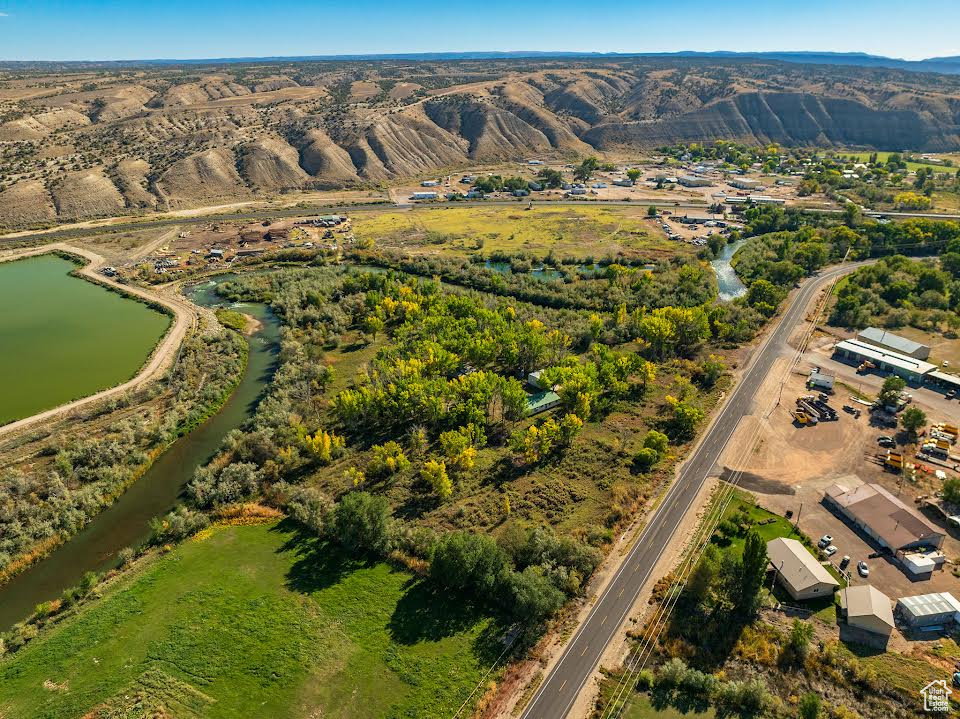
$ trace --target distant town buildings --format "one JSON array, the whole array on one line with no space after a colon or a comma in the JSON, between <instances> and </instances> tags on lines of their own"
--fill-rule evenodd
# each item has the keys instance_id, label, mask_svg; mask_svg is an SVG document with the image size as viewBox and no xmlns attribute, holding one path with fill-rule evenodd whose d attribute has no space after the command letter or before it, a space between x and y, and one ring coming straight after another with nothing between
<instances>
[{"instance_id":1,"label":"distant town buildings","mask_svg":"<svg viewBox=\"0 0 960 719\"><path fill-rule=\"evenodd\" d=\"M702 187L711 186L713 183L709 178L687 175L677 178L680 185L687 187Z\"/></svg>"}]
</instances>

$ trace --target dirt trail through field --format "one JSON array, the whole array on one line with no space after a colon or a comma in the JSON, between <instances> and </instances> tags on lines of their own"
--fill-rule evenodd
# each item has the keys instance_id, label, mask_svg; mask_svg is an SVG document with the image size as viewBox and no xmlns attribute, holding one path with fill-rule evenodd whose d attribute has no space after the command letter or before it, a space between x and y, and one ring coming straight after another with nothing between
<instances>
[{"instance_id":1,"label":"dirt trail through field","mask_svg":"<svg viewBox=\"0 0 960 719\"><path fill-rule=\"evenodd\" d=\"M106 264L105 258L90 250L63 243L54 243L38 247L0 253L0 263L59 251L80 257L88 262L78 273L98 283L116 288L121 292L163 305L173 313L173 320L170 327L138 374L126 382L85 397L0 427L0 437L34 424L107 398L124 393L162 375L169 367L188 330L197 324L198 308L178 294L175 288L160 291L125 285L97 272Z\"/></svg>"}]
</instances>

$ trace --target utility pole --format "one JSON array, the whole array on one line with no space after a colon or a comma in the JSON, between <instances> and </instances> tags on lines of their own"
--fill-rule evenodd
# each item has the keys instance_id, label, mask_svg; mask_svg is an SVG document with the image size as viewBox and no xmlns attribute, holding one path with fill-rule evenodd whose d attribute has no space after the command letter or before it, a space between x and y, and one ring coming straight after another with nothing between
<instances>
[{"instance_id":1,"label":"utility pole","mask_svg":"<svg viewBox=\"0 0 960 719\"><path fill-rule=\"evenodd\" d=\"M795 531L799 530L798 529L799 520L801 512L802 512L803 502L801 502L795 519L794 530Z\"/></svg>"}]
</instances>

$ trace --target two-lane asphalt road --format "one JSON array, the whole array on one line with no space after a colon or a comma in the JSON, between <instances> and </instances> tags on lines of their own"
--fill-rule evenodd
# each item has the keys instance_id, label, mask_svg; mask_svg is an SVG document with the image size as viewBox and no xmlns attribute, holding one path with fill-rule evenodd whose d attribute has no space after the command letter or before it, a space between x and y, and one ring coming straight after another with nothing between
<instances>
[{"instance_id":1,"label":"two-lane asphalt road","mask_svg":"<svg viewBox=\"0 0 960 719\"><path fill-rule=\"evenodd\" d=\"M684 464L678 476L634 545L522 715L522 719L564 719L581 691L593 673L606 647L619 631L632 606L650 578L657 562L671 541L682 519L691 508L705 480L709 476L742 417L749 414L756 391L783 350L791 333L804 317L806 307L819 289L839 276L855 269L858 264L848 264L826 271L805 283L795 296L777 325L757 351L751 364L722 408L694 453Z\"/></svg>"}]
</instances>

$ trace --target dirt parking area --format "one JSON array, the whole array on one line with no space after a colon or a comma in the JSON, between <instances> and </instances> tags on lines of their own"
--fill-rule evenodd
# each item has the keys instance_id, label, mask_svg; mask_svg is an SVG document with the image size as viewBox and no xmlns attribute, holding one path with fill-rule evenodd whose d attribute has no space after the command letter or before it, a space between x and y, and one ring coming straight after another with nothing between
<instances>
[{"instance_id":1,"label":"dirt parking area","mask_svg":"<svg viewBox=\"0 0 960 719\"><path fill-rule=\"evenodd\" d=\"M893 598L940 591L960 592L960 580L953 576L951 562L928 579L914 581L887 557L868 558L880 548L847 521L821 504L825 489L835 483L850 487L865 483L879 483L902 499L908 506L918 506L917 499L933 493L942 482L931 473L917 472L917 482L884 469L876 455L883 453L876 438L896 431L872 424L866 406L855 401L856 386L837 385L828 403L838 412L838 420L810 426L797 425L790 413L798 396L810 393L805 384L811 363L802 360L795 365L786 357L773 368L759 391L754 413L744 419L720 460L720 476L752 492L763 507L783 516L791 511L803 532L815 540L829 533L838 551L832 559L837 566L844 555L850 556L851 584L871 583ZM932 513L924 512L929 520L948 534L943 550L950 561L960 561L960 534ZM933 420L950 417L937 408L939 395L921 405ZM868 579L859 578L855 568L860 559L867 561L871 573ZM882 378L876 377L862 387L864 393L878 391ZM830 373L835 369L826 365L821 353L807 354ZM859 419L841 409L845 405L862 410Z\"/></svg>"}]
</instances>

